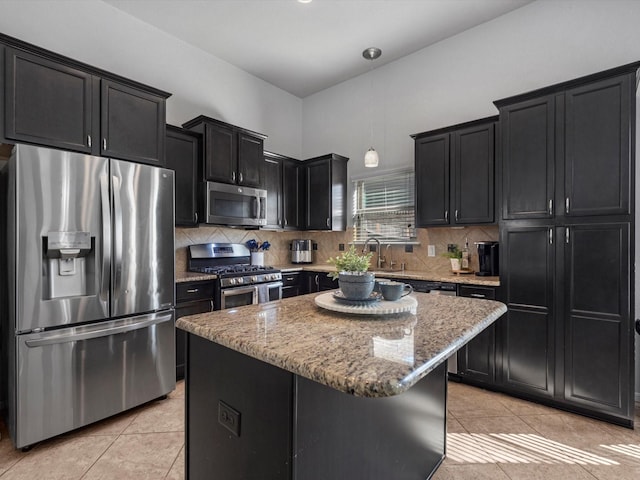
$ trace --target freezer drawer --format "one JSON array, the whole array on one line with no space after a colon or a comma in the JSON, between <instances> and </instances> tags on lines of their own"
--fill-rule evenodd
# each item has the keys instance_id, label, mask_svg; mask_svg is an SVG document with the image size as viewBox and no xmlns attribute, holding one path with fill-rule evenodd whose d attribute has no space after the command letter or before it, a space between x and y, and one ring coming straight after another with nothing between
<instances>
[{"instance_id":1,"label":"freezer drawer","mask_svg":"<svg viewBox=\"0 0 640 480\"><path fill-rule=\"evenodd\" d=\"M16 402L15 417L10 419L12 433L17 449L108 417L166 394L175 388L175 359L174 310L42 333L17 336Z\"/></svg>"}]
</instances>

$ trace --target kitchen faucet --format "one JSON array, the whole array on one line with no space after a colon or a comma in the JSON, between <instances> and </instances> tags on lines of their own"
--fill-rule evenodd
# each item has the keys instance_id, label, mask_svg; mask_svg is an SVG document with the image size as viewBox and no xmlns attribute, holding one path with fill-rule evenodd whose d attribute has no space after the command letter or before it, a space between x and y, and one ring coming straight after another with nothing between
<instances>
[{"instance_id":1,"label":"kitchen faucet","mask_svg":"<svg viewBox=\"0 0 640 480\"><path fill-rule=\"evenodd\" d=\"M372 240L376 242L377 244L377 258L376 267L377 269L381 269L381 244L379 240L375 237L368 237L363 246L362 253L366 253L366 248L370 241Z\"/></svg>"}]
</instances>

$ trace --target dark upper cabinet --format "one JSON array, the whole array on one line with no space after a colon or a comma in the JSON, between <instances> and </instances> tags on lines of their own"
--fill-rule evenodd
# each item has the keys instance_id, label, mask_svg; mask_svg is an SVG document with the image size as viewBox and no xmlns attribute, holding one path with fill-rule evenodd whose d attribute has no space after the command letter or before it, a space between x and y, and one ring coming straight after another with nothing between
<instances>
[{"instance_id":1,"label":"dark upper cabinet","mask_svg":"<svg viewBox=\"0 0 640 480\"><path fill-rule=\"evenodd\" d=\"M564 395L566 400L576 405L627 419L634 419L634 377L633 368L634 336L629 293L630 277L629 247L630 243L630 225L625 223L566 225L560 244L564 250L564 334L565 338L564 359L565 370Z\"/></svg>"},{"instance_id":2,"label":"dark upper cabinet","mask_svg":"<svg viewBox=\"0 0 640 480\"><path fill-rule=\"evenodd\" d=\"M450 168L450 135L448 133L416 139L415 144L415 177L416 227L444 225L449 225L450 196L449 192L450 186L449 176Z\"/></svg>"},{"instance_id":3,"label":"dark upper cabinet","mask_svg":"<svg viewBox=\"0 0 640 480\"><path fill-rule=\"evenodd\" d=\"M93 76L89 73L14 48L6 48L5 57L5 138L13 140L39 144L88 153L92 153L92 143L99 143L99 138L92 138L93 130Z\"/></svg>"},{"instance_id":4,"label":"dark upper cabinet","mask_svg":"<svg viewBox=\"0 0 640 480\"><path fill-rule=\"evenodd\" d=\"M236 183L237 163L237 144L235 140L236 136L232 128L226 126L214 124L207 124L203 126L204 130L204 180L214 181L226 183Z\"/></svg>"},{"instance_id":5,"label":"dark upper cabinet","mask_svg":"<svg viewBox=\"0 0 640 480\"><path fill-rule=\"evenodd\" d=\"M554 94L537 99L522 102L500 108L500 121L502 149L502 210L504 219L535 218L551 218L553 214L555 175L555 131L553 125L555 110L555 99Z\"/></svg>"},{"instance_id":6,"label":"dark upper cabinet","mask_svg":"<svg viewBox=\"0 0 640 480\"><path fill-rule=\"evenodd\" d=\"M470 225L494 222L494 149L496 116L429 132L412 135L415 141L416 226L421 227L449 225Z\"/></svg>"},{"instance_id":7,"label":"dark upper cabinet","mask_svg":"<svg viewBox=\"0 0 640 480\"><path fill-rule=\"evenodd\" d=\"M565 215L574 216L628 214L630 210L629 202L632 178L630 174L632 157L630 133L633 120L635 116L635 76L628 74L567 90L565 94L565 110L564 114L565 182L564 203Z\"/></svg>"},{"instance_id":8,"label":"dark upper cabinet","mask_svg":"<svg viewBox=\"0 0 640 480\"><path fill-rule=\"evenodd\" d=\"M263 181L264 187L267 191L267 224L264 228L275 228L287 230L299 230L304 228L303 218L305 201L304 194L304 163L292 158L269 152L264 152Z\"/></svg>"},{"instance_id":9,"label":"dark upper cabinet","mask_svg":"<svg viewBox=\"0 0 640 480\"><path fill-rule=\"evenodd\" d=\"M346 230L347 188L347 164L348 158L335 154L330 154L305 161L306 177L306 230L325 230L342 231Z\"/></svg>"},{"instance_id":10,"label":"dark upper cabinet","mask_svg":"<svg viewBox=\"0 0 640 480\"><path fill-rule=\"evenodd\" d=\"M494 117L490 122L465 128L461 128L453 133L453 149L452 153L453 161L453 224L470 224L493 223L495 218L494 211L494 145L496 120Z\"/></svg>"},{"instance_id":11,"label":"dark upper cabinet","mask_svg":"<svg viewBox=\"0 0 640 480\"><path fill-rule=\"evenodd\" d=\"M264 141L265 135L240 128L206 116L199 116L181 125L185 128L203 134L203 163L202 180L234 184L250 187L263 188Z\"/></svg>"},{"instance_id":12,"label":"dark upper cabinet","mask_svg":"<svg viewBox=\"0 0 640 480\"><path fill-rule=\"evenodd\" d=\"M543 226L502 226L501 231L501 273L501 286L509 312L501 319L502 330L502 374L501 383L510 389L523 393L550 398L555 394L555 307L554 284L556 259L554 247L554 227Z\"/></svg>"},{"instance_id":13,"label":"dark upper cabinet","mask_svg":"<svg viewBox=\"0 0 640 480\"><path fill-rule=\"evenodd\" d=\"M105 77L108 73L80 67L72 60L35 48L38 54L18 48L7 47L5 54L5 138L20 141L156 165L164 165L165 131L165 101L169 94L124 80L120 81Z\"/></svg>"},{"instance_id":14,"label":"dark upper cabinet","mask_svg":"<svg viewBox=\"0 0 640 480\"><path fill-rule=\"evenodd\" d=\"M262 187L262 173L264 149L264 139L260 137L240 132L238 134L238 184L256 187Z\"/></svg>"},{"instance_id":15,"label":"dark upper cabinet","mask_svg":"<svg viewBox=\"0 0 640 480\"><path fill-rule=\"evenodd\" d=\"M286 230L298 230L303 229L305 224L304 219L305 192L304 187L305 175L305 170L302 162L291 159L284 159L282 163L283 170L282 183L282 209L283 213L282 218L283 228Z\"/></svg>"},{"instance_id":16,"label":"dark upper cabinet","mask_svg":"<svg viewBox=\"0 0 640 480\"><path fill-rule=\"evenodd\" d=\"M515 97L495 102L500 111L500 120L502 183L502 216L504 220L619 215L630 214L632 144L634 140L630 138L635 122L635 71L639 65L633 64Z\"/></svg>"},{"instance_id":17,"label":"dark upper cabinet","mask_svg":"<svg viewBox=\"0 0 640 480\"><path fill-rule=\"evenodd\" d=\"M283 195L282 188L282 172L283 168L281 159L276 156L273 156L265 152L263 171L264 171L264 180L263 185L267 192L267 200L266 223L265 228L282 228L282 199Z\"/></svg>"},{"instance_id":18,"label":"dark upper cabinet","mask_svg":"<svg viewBox=\"0 0 640 480\"><path fill-rule=\"evenodd\" d=\"M165 154L165 100L155 95L150 94L138 89L107 80L102 80L101 85L101 155L160 166L164 166Z\"/></svg>"},{"instance_id":19,"label":"dark upper cabinet","mask_svg":"<svg viewBox=\"0 0 640 480\"><path fill-rule=\"evenodd\" d=\"M198 167L200 156L200 135L168 124L166 130L166 167L175 171L175 224L181 226L195 226L199 224L198 201Z\"/></svg>"}]
</instances>

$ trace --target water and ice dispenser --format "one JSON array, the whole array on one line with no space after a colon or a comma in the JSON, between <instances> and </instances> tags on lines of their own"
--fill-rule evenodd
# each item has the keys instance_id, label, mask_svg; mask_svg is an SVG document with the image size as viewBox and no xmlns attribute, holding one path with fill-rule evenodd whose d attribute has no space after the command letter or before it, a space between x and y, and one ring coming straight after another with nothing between
<instances>
[{"instance_id":1,"label":"water and ice dispenser","mask_svg":"<svg viewBox=\"0 0 640 480\"><path fill-rule=\"evenodd\" d=\"M43 239L43 251L45 259L45 275L47 279L47 289L43 290L49 299L76 296L82 296L92 292L93 288L88 288L87 278L91 279L93 275L88 275L93 269L92 262L87 259L93 252L93 241L89 232L50 232Z\"/></svg>"}]
</instances>

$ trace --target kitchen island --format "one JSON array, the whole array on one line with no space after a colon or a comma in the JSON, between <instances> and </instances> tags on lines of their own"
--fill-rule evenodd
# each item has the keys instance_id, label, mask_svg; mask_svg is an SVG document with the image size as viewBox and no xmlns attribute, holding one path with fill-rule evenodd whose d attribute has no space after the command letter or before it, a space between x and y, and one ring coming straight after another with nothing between
<instances>
[{"instance_id":1,"label":"kitchen island","mask_svg":"<svg viewBox=\"0 0 640 480\"><path fill-rule=\"evenodd\" d=\"M379 316L356 316L324 310L314 304L315 293L269 303L207 313L181 318L177 325L189 333L186 382L186 478L263 479L350 479L427 479L442 461L445 452L446 414L446 359L504 313L507 307L498 302L415 293L417 312Z\"/></svg>"}]
</instances>

